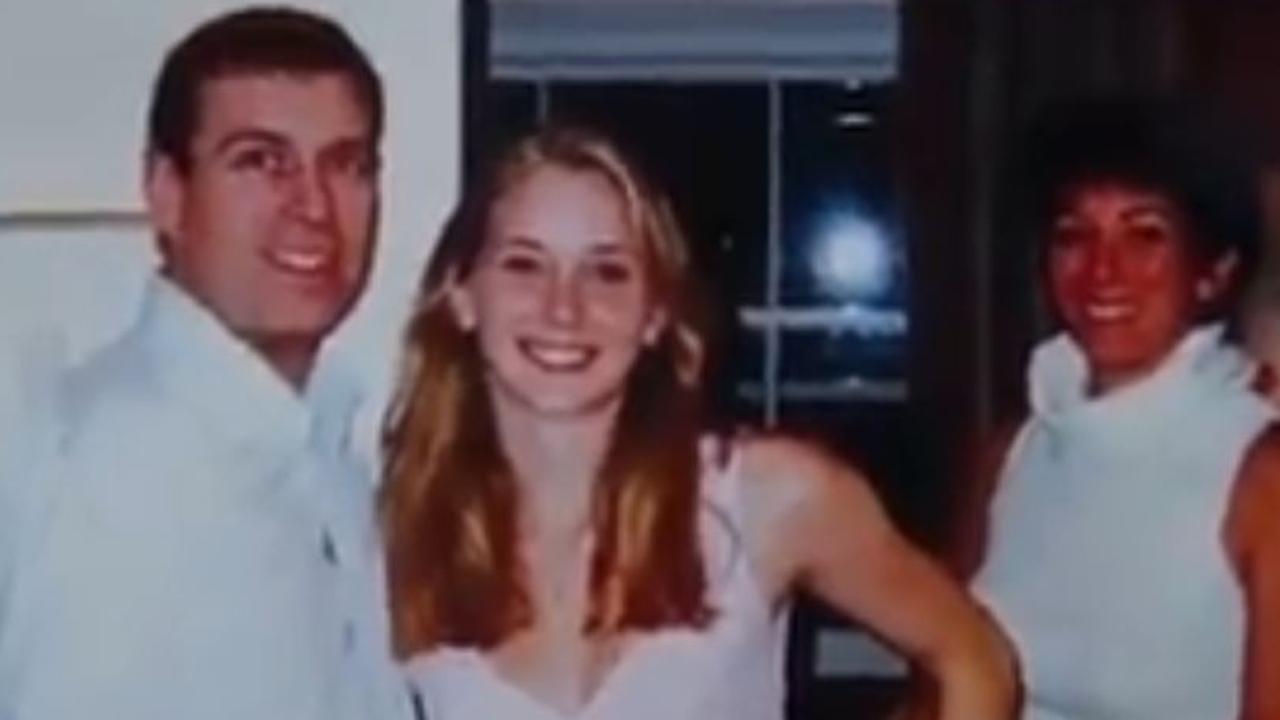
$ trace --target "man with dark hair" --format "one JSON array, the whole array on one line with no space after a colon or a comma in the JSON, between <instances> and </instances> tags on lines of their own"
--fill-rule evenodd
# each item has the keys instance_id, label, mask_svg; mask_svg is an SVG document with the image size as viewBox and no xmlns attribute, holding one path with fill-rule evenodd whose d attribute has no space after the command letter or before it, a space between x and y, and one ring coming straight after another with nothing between
<instances>
[{"instance_id":1,"label":"man with dark hair","mask_svg":"<svg viewBox=\"0 0 1280 720\"><path fill-rule=\"evenodd\" d=\"M313 372L322 342L348 312L366 285L376 223L378 154L383 112L380 80L364 54L338 25L317 15L286 9L248 9L211 19L170 50L154 87L143 190L162 258L137 320L125 335L71 373L62 387L55 451L31 482L38 487L24 520L0 614L0 719L25 720L85 718L251 720L373 718L396 715L402 708L390 664L369 476L349 456L344 434L357 394L338 372Z\"/></svg>"}]
</instances>

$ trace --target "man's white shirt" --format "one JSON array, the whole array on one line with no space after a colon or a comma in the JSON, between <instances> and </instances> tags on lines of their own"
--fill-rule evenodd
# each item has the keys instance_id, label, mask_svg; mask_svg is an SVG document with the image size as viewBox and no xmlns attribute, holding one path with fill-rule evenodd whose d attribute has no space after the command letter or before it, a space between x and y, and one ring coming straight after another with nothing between
<instances>
[{"instance_id":1,"label":"man's white shirt","mask_svg":"<svg viewBox=\"0 0 1280 720\"><path fill-rule=\"evenodd\" d=\"M18 472L5 470L13 502L0 519L19 523L6 534L0 604L0 720L46 720L96 717L135 720L315 720L402 717L406 707L389 655L385 595L373 507L373 471L352 459L346 435L360 392L331 366L313 380L302 399L252 350L232 337L209 313L161 277L149 286L139 321L131 330L60 382L47 432L33 432Z\"/></svg>"}]
</instances>

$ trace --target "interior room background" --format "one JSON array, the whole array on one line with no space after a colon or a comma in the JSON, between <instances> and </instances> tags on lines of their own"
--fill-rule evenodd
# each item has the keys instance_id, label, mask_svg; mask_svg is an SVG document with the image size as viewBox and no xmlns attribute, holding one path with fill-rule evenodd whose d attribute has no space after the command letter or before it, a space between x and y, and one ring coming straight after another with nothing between
<instances>
[{"instance_id":1,"label":"interior room background","mask_svg":"<svg viewBox=\"0 0 1280 720\"><path fill-rule=\"evenodd\" d=\"M1052 329L1036 283L1031 245L1014 202L1013 155L1031 117L1048 103L1088 93L1184 93L1218 105L1244 123L1267 158L1280 139L1280 89L1267 79L1280 63L1280 11L1260 3L1165 0L492 0L467 6L466 155L473 161L512 135L548 119L587 121L617 134L671 193L717 303L719 359L709 395L721 421L801 432L870 470L889 509L911 535L939 554L945 549L964 462L979 437L1023 406L1023 369L1031 343ZM793 617L790 714L795 718L874 717L903 689L904 666L869 639L813 604L802 604ZM1280 183L1271 178L1260 188L1272 208L1280 208Z\"/></svg>"}]
</instances>

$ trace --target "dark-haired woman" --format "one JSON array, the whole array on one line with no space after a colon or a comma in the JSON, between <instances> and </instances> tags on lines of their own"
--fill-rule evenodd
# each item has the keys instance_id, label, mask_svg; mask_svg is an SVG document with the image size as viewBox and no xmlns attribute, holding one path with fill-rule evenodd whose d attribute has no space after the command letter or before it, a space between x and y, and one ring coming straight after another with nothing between
<instances>
[{"instance_id":1,"label":"dark-haired woman","mask_svg":"<svg viewBox=\"0 0 1280 720\"><path fill-rule=\"evenodd\" d=\"M1172 103L1112 100L1082 104L1047 121L1032 150L1036 216L1043 241L1045 283L1063 330L1034 350L1028 375L1031 415L1000 443L989 479L988 522L974 586L1015 640L1022 662L1029 720L1276 718L1280 685L1280 433L1272 425L1273 411L1253 389L1256 367L1237 347L1227 321L1242 282L1254 263L1259 226L1256 182L1203 115Z\"/></svg>"}]
</instances>

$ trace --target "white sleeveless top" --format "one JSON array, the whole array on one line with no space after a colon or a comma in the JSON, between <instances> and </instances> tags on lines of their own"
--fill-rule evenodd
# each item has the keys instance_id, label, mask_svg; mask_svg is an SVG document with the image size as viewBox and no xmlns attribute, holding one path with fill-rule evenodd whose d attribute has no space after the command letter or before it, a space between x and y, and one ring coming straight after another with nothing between
<instances>
[{"instance_id":1,"label":"white sleeveless top","mask_svg":"<svg viewBox=\"0 0 1280 720\"><path fill-rule=\"evenodd\" d=\"M1243 663L1243 600L1221 533L1233 484L1245 450L1272 418L1272 409L1248 389L1254 366L1239 351L1220 343L1220 328L1210 327L1192 331L1151 376L1095 399L1084 395L1087 367L1078 346L1062 335L1036 349L1029 373L1032 414L1008 453L993 504L985 563L973 584L1012 636L1021 654L1029 720L1222 720L1236 717Z\"/></svg>"},{"instance_id":2,"label":"white sleeveless top","mask_svg":"<svg viewBox=\"0 0 1280 720\"><path fill-rule=\"evenodd\" d=\"M406 667L410 683L427 720L772 720L783 719L786 613L773 611L745 553L741 538L742 508L738 453L734 452L723 466L704 460L702 523L710 602L717 615L705 630L671 629L652 633L630 644L581 710L569 716L545 704L503 678L483 653L471 648L447 647L417 656Z\"/></svg>"}]
</instances>

